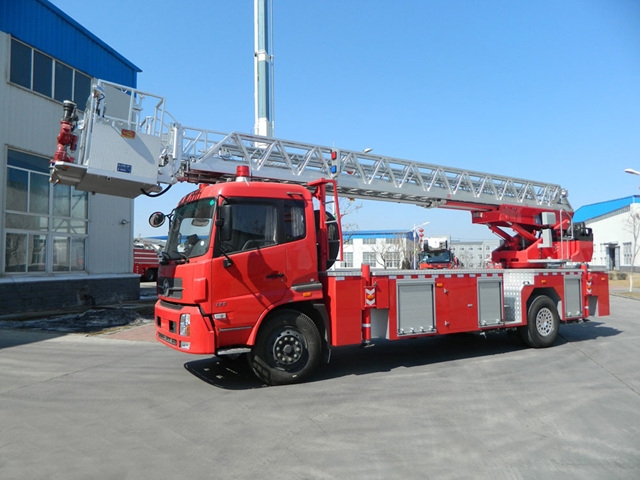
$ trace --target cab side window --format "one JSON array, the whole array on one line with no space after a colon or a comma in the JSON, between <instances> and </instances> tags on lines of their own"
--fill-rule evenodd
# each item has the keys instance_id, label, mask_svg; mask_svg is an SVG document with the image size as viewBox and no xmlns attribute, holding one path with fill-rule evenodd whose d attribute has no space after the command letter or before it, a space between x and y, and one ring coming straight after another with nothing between
<instances>
[{"instance_id":1,"label":"cab side window","mask_svg":"<svg viewBox=\"0 0 640 480\"><path fill-rule=\"evenodd\" d=\"M305 237L306 233L306 226L304 212L304 201L297 201L289 200L284 202L284 243L299 240Z\"/></svg>"},{"instance_id":2,"label":"cab side window","mask_svg":"<svg viewBox=\"0 0 640 480\"><path fill-rule=\"evenodd\" d=\"M277 236L277 214L278 210L276 205L272 203L241 202L233 205L232 212L232 231L231 240L223 247L227 253L249 250L270 245L276 244Z\"/></svg>"},{"instance_id":3,"label":"cab side window","mask_svg":"<svg viewBox=\"0 0 640 480\"><path fill-rule=\"evenodd\" d=\"M305 238L306 234L305 207L303 200L281 200L267 201L245 200L231 200L231 238L221 244L221 248L227 254L257 249L290 242Z\"/></svg>"}]
</instances>

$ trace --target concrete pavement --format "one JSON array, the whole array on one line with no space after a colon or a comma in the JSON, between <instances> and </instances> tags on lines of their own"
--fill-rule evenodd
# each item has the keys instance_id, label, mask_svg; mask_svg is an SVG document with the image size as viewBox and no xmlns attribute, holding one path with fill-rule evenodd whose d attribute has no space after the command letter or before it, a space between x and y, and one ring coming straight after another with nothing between
<instances>
[{"instance_id":1,"label":"concrete pavement","mask_svg":"<svg viewBox=\"0 0 640 480\"><path fill-rule=\"evenodd\" d=\"M125 341L112 334L90 335L0 329L0 479L134 479L195 478L236 479L467 479L640 479L640 320L637 301L612 296L612 315L586 324L561 327L561 337L554 347L542 350L514 347L502 334L486 336L457 335L414 341L380 344L368 349L347 348L334 351L332 362L307 384L264 388L251 375L245 365L221 364L215 358L185 355L149 341Z\"/></svg>"}]
</instances>

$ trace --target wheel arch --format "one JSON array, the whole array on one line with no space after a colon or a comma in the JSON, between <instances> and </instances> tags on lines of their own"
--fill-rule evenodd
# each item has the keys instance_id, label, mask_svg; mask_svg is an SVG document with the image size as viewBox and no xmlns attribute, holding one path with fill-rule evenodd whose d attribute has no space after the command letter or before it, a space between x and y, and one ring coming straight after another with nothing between
<instances>
[{"instance_id":1,"label":"wheel arch","mask_svg":"<svg viewBox=\"0 0 640 480\"><path fill-rule=\"evenodd\" d=\"M280 305L266 312L258 322L254 328L248 340L248 344L251 346L255 345L256 338L261 327L269 322L269 320L284 310L290 310L297 311L306 315L313 321L317 328L322 341L323 357L328 362L329 344L329 319L324 304L306 301L304 302L288 303Z\"/></svg>"},{"instance_id":2,"label":"wheel arch","mask_svg":"<svg viewBox=\"0 0 640 480\"><path fill-rule=\"evenodd\" d=\"M559 316L562 321L562 317L560 307L562 299L555 289L551 287L546 287L544 288L537 288L533 289L527 299L526 303L526 307L524 311L524 318L527 319L527 314L532 304L535 299L541 296L545 296L549 298L555 305Z\"/></svg>"}]
</instances>

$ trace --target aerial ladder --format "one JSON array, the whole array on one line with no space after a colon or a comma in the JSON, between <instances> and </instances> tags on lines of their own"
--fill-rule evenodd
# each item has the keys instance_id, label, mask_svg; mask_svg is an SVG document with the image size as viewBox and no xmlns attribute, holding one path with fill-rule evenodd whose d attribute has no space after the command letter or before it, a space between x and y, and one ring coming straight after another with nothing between
<instances>
[{"instance_id":1,"label":"aerial ladder","mask_svg":"<svg viewBox=\"0 0 640 480\"><path fill-rule=\"evenodd\" d=\"M98 80L81 120L74 103L65 102L56 152L51 165L51 181L85 191L128 197L161 195L176 182L198 182L198 188L181 199L169 216L155 211L149 221L158 227L169 217L169 236L159 262L154 320L157 340L172 349L193 354L210 354L231 360L246 356L253 372L262 382L272 385L299 382L309 377L335 346L357 345L370 346L375 339L397 340L466 332L506 331L533 348L548 347L556 341L560 322L570 323L609 313L607 273L589 267L593 246L591 230L572 222L572 209L561 186L347 150L239 133L225 133L185 127L167 113L164 99L138 90ZM473 223L484 224L505 240L493 254L493 262L504 268L484 269L375 269L364 263L360 269L331 269L341 249L339 196L471 211ZM327 211L330 201L335 202L335 217Z\"/></svg>"},{"instance_id":2,"label":"aerial ladder","mask_svg":"<svg viewBox=\"0 0 640 480\"><path fill-rule=\"evenodd\" d=\"M168 113L163 97L99 79L79 121L76 104L65 101L57 149L51 165L51 182L74 186L78 190L134 198L140 195L158 196L177 182L210 183L225 181L235 176L238 166L248 167L251 178L305 185L319 179L332 179L336 196L406 203L431 208L437 207L471 211L472 223L485 225L503 240L501 247L494 251L492 261L506 268L523 268L590 261L593 247L591 233L584 225L572 223L573 211L567 197L567 191L559 185L432 164L349 150L234 132L226 133L183 126Z\"/></svg>"}]
</instances>

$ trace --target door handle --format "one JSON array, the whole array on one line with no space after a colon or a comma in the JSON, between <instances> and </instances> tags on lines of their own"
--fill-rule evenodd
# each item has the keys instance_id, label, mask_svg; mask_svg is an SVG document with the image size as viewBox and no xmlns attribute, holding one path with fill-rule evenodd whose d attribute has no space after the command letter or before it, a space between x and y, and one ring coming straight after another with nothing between
<instances>
[{"instance_id":1,"label":"door handle","mask_svg":"<svg viewBox=\"0 0 640 480\"><path fill-rule=\"evenodd\" d=\"M276 278L280 278L284 277L284 273L278 272L274 272L270 274L265 277L269 279Z\"/></svg>"}]
</instances>

